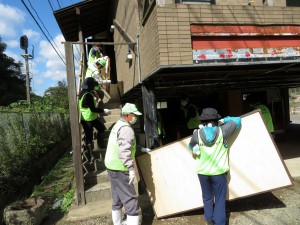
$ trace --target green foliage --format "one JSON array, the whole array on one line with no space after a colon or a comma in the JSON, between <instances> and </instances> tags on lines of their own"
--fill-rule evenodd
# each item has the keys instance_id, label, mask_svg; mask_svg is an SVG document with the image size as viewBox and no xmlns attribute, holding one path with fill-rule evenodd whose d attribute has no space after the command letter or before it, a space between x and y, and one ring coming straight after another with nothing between
<instances>
[{"instance_id":1,"label":"green foliage","mask_svg":"<svg viewBox=\"0 0 300 225\"><path fill-rule=\"evenodd\" d=\"M40 162L43 157L52 149L54 144L70 138L70 132L69 117L67 114L53 113L22 113L2 112L0 115L0 139L1 143L0 150L0 199L7 198L17 199L27 193L29 190L23 187L28 187L28 184L40 176L43 172L43 166Z\"/></svg>"},{"instance_id":2,"label":"green foliage","mask_svg":"<svg viewBox=\"0 0 300 225\"><path fill-rule=\"evenodd\" d=\"M47 104L52 106L52 108L54 108L64 110L68 110L69 105L68 102L68 94L67 85L65 81L59 81L56 87L51 87L46 90L44 94L44 99L47 103Z\"/></svg>"},{"instance_id":3,"label":"green foliage","mask_svg":"<svg viewBox=\"0 0 300 225\"><path fill-rule=\"evenodd\" d=\"M3 53L6 49L6 44L2 42L1 36L0 39L0 75L1 73L0 80L0 105L4 106L9 104L18 100L25 99L26 95L25 74L22 74L21 70L22 64L21 62L17 62L12 58Z\"/></svg>"},{"instance_id":4,"label":"green foliage","mask_svg":"<svg viewBox=\"0 0 300 225\"><path fill-rule=\"evenodd\" d=\"M59 81L56 87L51 87L46 90L43 97L32 94L31 97L31 105L28 105L28 102L25 100L20 100L12 103L8 106L0 106L0 110L8 111L23 112L56 112L65 113L69 112L68 98L68 94L67 85L65 81Z\"/></svg>"},{"instance_id":5,"label":"green foliage","mask_svg":"<svg viewBox=\"0 0 300 225\"><path fill-rule=\"evenodd\" d=\"M70 207L74 199L74 191L72 188L71 190L64 194L63 201L61 207L60 207L62 212L65 214L68 213Z\"/></svg>"},{"instance_id":6,"label":"green foliage","mask_svg":"<svg viewBox=\"0 0 300 225\"><path fill-rule=\"evenodd\" d=\"M36 197L42 198L47 201L49 205L48 210L51 210L51 207L55 201L60 200L62 201L62 206L61 204L60 209L63 213L67 212L74 198L74 187L72 187L72 183L74 176L74 168L72 158L67 152L65 154L48 174L42 177L42 182L38 185L35 186L32 195Z\"/></svg>"}]
</instances>

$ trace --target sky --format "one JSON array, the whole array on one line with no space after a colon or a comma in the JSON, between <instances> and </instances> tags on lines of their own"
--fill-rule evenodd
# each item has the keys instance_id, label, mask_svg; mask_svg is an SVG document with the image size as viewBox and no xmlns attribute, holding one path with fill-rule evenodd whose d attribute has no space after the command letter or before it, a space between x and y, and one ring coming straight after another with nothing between
<instances>
[{"instance_id":1,"label":"sky","mask_svg":"<svg viewBox=\"0 0 300 225\"><path fill-rule=\"evenodd\" d=\"M81 2L83 0L22 0L27 6L34 18L30 14L24 5L21 0L0 0L0 36L7 47L4 53L8 56L13 58L16 62L20 61L24 64L23 73L26 74L25 65L25 59L20 55L25 53L20 47L20 37L23 35L27 35L28 39L28 54L32 54L32 46L34 46L34 58L29 60L29 69L31 81L30 85L33 93L43 96L45 91L50 87L57 86L58 81L66 80L66 67L63 61L65 53L63 42L64 38L61 32L54 16L53 11ZM34 17L39 24L43 31L43 33L35 21ZM47 38L53 43L51 45Z\"/></svg>"}]
</instances>

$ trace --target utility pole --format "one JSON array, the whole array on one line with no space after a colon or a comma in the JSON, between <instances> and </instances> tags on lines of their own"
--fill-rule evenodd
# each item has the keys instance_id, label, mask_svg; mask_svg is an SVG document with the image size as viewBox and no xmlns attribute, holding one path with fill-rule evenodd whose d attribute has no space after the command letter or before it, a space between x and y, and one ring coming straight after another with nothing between
<instances>
[{"instance_id":1,"label":"utility pole","mask_svg":"<svg viewBox=\"0 0 300 225\"><path fill-rule=\"evenodd\" d=\"M20 46L24 51L26 53L21 55L25 58L26 74L26 88L27 102L30 106L31 105L30 88L29 68L28 58L32 59L33 57L33 56L27 53L28 45L28 39L26 35L22 35L20 39Z\"/></svg>"}]
</instances>

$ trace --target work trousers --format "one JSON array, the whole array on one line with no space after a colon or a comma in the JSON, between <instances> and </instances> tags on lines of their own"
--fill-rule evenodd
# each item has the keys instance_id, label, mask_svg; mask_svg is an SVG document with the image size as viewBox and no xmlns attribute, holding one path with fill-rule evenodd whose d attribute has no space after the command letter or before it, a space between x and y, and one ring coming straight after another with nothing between
<instances>
[{"instance_id":1,"label":"work trousers","mask_svg":"<svg viewBox=\"0 0 300 225\"><path fill-rule=\"evenodd\" d=\"M110 177L111 187L112 201L113 199L112 206L112 210L115 211L121 209L124 205L126 215L132 216L136 216L139 215L138 210L138 197L137 195L133 184L128 184L129 180L129 172L115 171L107 169L108 173Z\"/></svg>"},{"instance_id":2,"label":"work trousers","mask_svg":"<svg viewBox=\"0 0 300 225\"><path fill-rule=\"evenodd\" d=\"M215 225L225 225L226 223L226 205L227 183L226 174L227 173L219 175L209 176L198 174L199 179L202 191L202 195L204 207L204 217L206 221L213 220Z\"/></svg>"},{"instance_id":3,"label":"work trousers","mask_svg":"<svg viewBox=\"0 0 300 225\"><path fill-rule=\"evenodd\" d=\"M82 127L83 127L85 135L85 145L92 144L93 138L93 128L95 127L97 130L99 135L105 132L106 129L103 123L98 120L100 119L96 119L92 121L87 121L81 120ZM102 148L102 146L99 147Z\"/></svg>"}]
</instances>

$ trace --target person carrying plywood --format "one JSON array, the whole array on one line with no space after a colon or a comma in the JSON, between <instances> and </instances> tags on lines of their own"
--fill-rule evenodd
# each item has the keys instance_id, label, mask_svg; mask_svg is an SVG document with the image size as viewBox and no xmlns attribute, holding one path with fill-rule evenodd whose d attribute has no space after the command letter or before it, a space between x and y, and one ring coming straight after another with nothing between
<instances>
[{"instance_id":1,"label":"person carrying plywood","mask_svg":"<svg viewBox=\"0 0 300 225\"><path fill-rule=\"evenodd\" d=\"M196 171L201 185L204 210L204 218L208 225L226 225L226 205L227 183L227 173L229 170L229 161L227 140L241 124L241 117L226 117L222 120L216 109L212 108L205 108L200 116L201 124L198 129L195 130L189 144L189 148L195 156L196 160Z\"/></svg>"}]
</instances>

